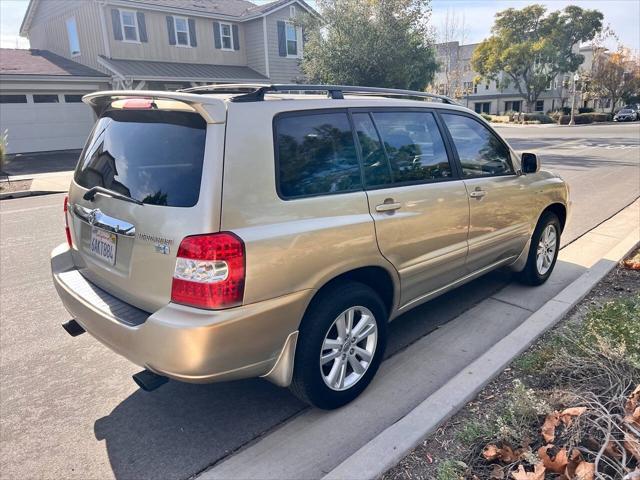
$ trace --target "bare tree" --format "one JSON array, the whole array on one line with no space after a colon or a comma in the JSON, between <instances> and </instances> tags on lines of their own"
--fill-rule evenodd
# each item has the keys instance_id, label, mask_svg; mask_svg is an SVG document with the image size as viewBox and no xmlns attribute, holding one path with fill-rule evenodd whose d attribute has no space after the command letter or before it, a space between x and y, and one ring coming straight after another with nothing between
<instances>
[{"instance_id":1,"label":"bare tree","mask_svg":"<svg viewBox=\"0 0 640 480\"><path fill-rule=\"evenodd\" d=\"M455 10L447 9L445 16L441 24L437 29L436 34L439 45L437 53L440 61L439 70L444 78L444 91L437 92L449 96L460 96L460 92L463 84L462 80L464 67L459 57L460 51L460 45L464 45L466 41L467 33L464 14L458 15Z\"/></svg>"}]
</instances>

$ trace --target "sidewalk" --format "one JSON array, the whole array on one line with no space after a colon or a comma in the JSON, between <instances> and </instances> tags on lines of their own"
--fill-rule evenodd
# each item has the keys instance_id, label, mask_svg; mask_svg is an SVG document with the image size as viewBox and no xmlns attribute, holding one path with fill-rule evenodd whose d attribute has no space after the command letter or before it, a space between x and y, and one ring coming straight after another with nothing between
<instances>
[{"instance_id":1,"label":"sidewalk","mask_svg":"<svg viewBox=\"0 0 640 480\"><path fill-rule=\"evenodd\" d=\"M3 179L1 184L5 185L9 182L21 182L27 180L31 181L28 189L15 191L11 191L0 193L0 200L53 193L67 192L73 176L73 171L62 171L62 172L9 176L8 181Z\"/></svg>"},{"instance_id":2,"label":"sidewalk","mask_svg":"<svg viewBox=\"0 0 640 480\"><path fill-rule=\"evenodd\" d=\"M362 479L376 478L396 463L434 428L471 398L507 363L564 314L582 296L640 239L640 200L563 249L553 275L544 286L530 287L512 283L385 361L368 390L351 404L330 413L310 408L256 442L201 474L199 480L231 478L260 479L319 478ZM433 312L427 308L414 313L427 323L431 315L437 315L437 304L431 302Z\"/></svg>"}]
</instances>

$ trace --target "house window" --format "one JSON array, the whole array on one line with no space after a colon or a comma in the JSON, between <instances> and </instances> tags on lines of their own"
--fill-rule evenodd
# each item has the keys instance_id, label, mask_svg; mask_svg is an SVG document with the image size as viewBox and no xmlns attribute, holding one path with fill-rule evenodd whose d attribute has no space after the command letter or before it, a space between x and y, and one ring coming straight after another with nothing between
<instances>
[{"instance_id":1,"label":"house window","mask_svg":"<svg viewBox=\"0 0 640 480\"><path fill-rule=\"evenodd\" d=\"M69 47L71 56L76 56L80 55L80 48L79 37L75 17L71 17L66 20L66 26L69 44Z\"/></svg>"},{"instance_id":2,"label":"house window","mask_svg":"<svg viewBox=\"0 0 640 480\"><path fill-rule=\"evenodd\" d=\"M475 112L479 114L482 113L489 114L490 112L490 107L491 103L489 102L478 102L474 104L474 108Z\"/></svg>"},{"instance_id":3,"label":"house window","mask_svg":"<svg viewBox=\"0 0 640 480\"><path fill-rule=\"evenodd\" d=\"M544 110L544 100L537 100L535 106L535 111L538 112L543 112Z\"/></svg>"},{"instance_id":4,"label":"house window","mask_svg":"<svg viewBox=\"0 0 640 480\"><path fill-rule=\"evenodd\" d=\"M65 103L81 103L83 95L81 94L65 94L64 97Z\"/></svg>"},{"instance_id":5,"label":"house window","mask_svg":"<svg viewBox=\"0 0 640 480\"><path fill-rule=\"evenodd\" d=\"M475 94L479 93L477 91L478 89L477 84L474 83L473 88L473 93Z\"/></svg>"},{"instance_id":6,"label":"house window","mask_svg":"<svg viewBox=\"0 0 640 480\"><path fill-rule=\"evenodd\" d=\"M122 36L125 41L135 42L139 42L139 36L137 19L135 11L120 10L121 21L122 31Z\"/></svg>"},{"instance_id":7,"label":"house window","mask_svg":"<svg viewBox=\"0 0 640 480\"><path fill-rule=\"evenodd\" d=\"M513 111L514 112L520 112L521 110L521 101L506 101L505 104L505 112Z\"/></svg>"},{"instance_id":8,"label":"house window","mask_svg":"<svg viewBox=\"0 0 640 480\"><path fill-rule=\"evenodd\" d=\"M224 23L220 23L220 31L222 46L222 50L232 50L234 49L232 32L232 28L231 24Z\"/></svg>"},{"instance_id":9,"label":"house window","mask_svg":"<svg viewBox=\"0 0 640 480\"><path fill-rule=\"evenodd\" d=\"M59 98L57 94L34 94L33 97L34 103L59 103Z\"/></svg>"},{"instance_id":10,"label":"house window","mask_svg":"<svg viewBox=\"0 0 640 480\"><path fill-rule=\"evenodd\" d=\"M27 103L27 99L26 95L20 94L3 94L1 95L0 96L0 103L4 104L7 103Z\"/></svg>"},{"instance_id":11,"label":"house window","mask_svg":"<svg viewBox=\"0 0 640 480\"><path fill-rule=\"evenodd\" d=\"M469 94L472 90L474 87L473 82L464 82L463 86L465 94Z\"/></svg>"},{"instance_id":12,"label":"house window","mask_svg":"<svg viewBox=\"0 0 640 480\"><path fill-rule=\"evenodd\" d=\"M490 86L490 83L485 83L485 90L489 90Z\"/></svg>"},{"instance_id":13,"label":"house window","mask_svg":"<svg viewBox=\"0 0 640 480\"><path fill-rule=\"evenodd\" d=\"M290 6L290 18L295 18L296 16L296 7L294 6Z\"/></svg>"},{"instance_id":14,"label":"house window","mask_svg":"<svg viewBox=\"0 0 640 480\"><path fill-rule=\"evenodd\" d=\"M298 51L297 30L294 24L290 23L286 23L286 36L287 56L298 56Z\"/></svg>"},{"instance_id":15,"label":"house window","mask_svg":"<svg viewBox=\"0 0 640 480\"><path fill-rule=\"evenodd\" d=\"M190 46L190 37L189 33L188 22L186 18L182 17L178 17L174 16L173 18L176 35L176 44L180 46Z\"/></svg>"}]
</instances>

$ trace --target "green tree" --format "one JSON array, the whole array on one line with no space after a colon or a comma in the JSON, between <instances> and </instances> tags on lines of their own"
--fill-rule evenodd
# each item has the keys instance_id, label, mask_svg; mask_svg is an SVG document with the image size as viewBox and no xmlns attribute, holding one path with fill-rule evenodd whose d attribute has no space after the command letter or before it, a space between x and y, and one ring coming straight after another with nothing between
<instances>
[{"instance_id":1,"label":"green tree","mask_svg":"<svg viewBox=\"0 0 640 480\"><path fill-rule=\"evenodd\" d=\"M428 22L430 15L429 0L317 0L321 17L305 16L301 21L305 37L304 54L302 69L309 82L319 83L371 86L423 90L432 79L437 66Z\"/></svg>"},{"instance_id":2,"label":"green tree","mask_svg":"<svg viewBox=\"0 0 640 480\"><path fill-rule=\"evenodd\" d=\"M519 10L511 8L497 13L490 37L481 42L472 57L472 66L479 73L481 78L495 80L503 87L514 85L526 103L529 113L541 93L558 74L575 71L584 62L584 57L576 51L576 46L592 39L602 28L603 14L596 10L586 10L576 6L569 6L561 11L556 11L546 14L546 8L538 4L534 4Z\"/></svg>"}]
</instances>

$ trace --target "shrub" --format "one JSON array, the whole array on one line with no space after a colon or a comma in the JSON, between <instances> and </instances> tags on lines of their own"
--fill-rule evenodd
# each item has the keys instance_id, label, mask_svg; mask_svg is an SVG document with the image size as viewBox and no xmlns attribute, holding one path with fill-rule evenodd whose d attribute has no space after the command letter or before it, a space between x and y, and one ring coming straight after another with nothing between
<instances>
[{"instance_id":1,"label":"shrub","mask_svg":"<svg viewBox=\"0 0 640 480\"><path fill-rule=\"evenodd\" d=\"M8 142L8 130L6 130L0 134L0 171L1 173L4 169L5 165L6 153Z\"/></svg>"},{"instance_id":2,"label":"shrub","mask_svg":"<svg viewBox=\"0 0 640 480\"><path fill-rule=\"evenodd\" d=\"M605 122L610 121L611 117L610 114L604 113L583 113L581 114L576 114L574 117L575 124L587 124L597 122ZM563 115L559 117L558 122L562 125L567 125L570 120L570 115Z\"/></svg>"},{"instance_id":3,"label":"shrub","mask_svg":"<svg viewBox=\"0 0 640 480\"><path fill-rule=\"evenodd\" d=\"M544 124L554 123L554 120L549 116L542 113L526 113L524 114L523 114L525 122L536 122Z\"/></svg>"},{"instance_id":4,"label":"shrub","mask_svg":"<svg viewBox=\"0 0 640 480\"><path fill-rule=\"evenodd\" d=\"M582 107L578 108L578 114L586 113L590 113L594 112L594 110L593 108L586 107Z\"/></svg>"},{"instance_id":5,"label":"shrub","mask_svg":"<svg viewBox=\"0 0 640 480\"><path fill-rule=\"evenodd\" d=\"M492 117L490 115L483 113L481 113L482 118L486 120L487 122L491 122L492 121Z\"/></svg>"}]
</instances>

